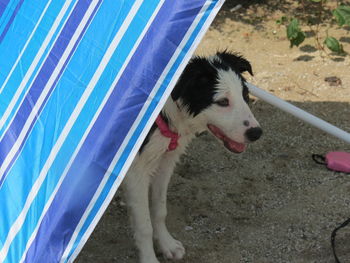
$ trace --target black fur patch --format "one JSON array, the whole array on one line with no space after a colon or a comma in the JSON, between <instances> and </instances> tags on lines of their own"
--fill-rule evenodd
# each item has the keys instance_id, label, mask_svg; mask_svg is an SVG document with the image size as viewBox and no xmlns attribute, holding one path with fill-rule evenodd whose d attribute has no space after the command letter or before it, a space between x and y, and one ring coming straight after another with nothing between
<instances>
[{"instance_id":1,"label":"black fur patch","mask_svg":"<svg viewBox=\"0 0 350 263\"><path fill-rule=\"evenodd\" d=\"M248 87L244 84L243 83L243 87L242 94L243 98L248 105L250 101L249 95L249 92Z\"/></svg>"},{"instance_id":2,"label":"black fur patch","mask_svg":"<svg viewBox=\"0 0 350 263\"><path fill-rule=\"evenodd\" d=\"M205 58L195 57L189 63L186 67L175 87L171 94L173 101L177 101L180 97L185 106L187 106L189 113L195 116L208 107L213 103L213 97L216 92L216 88L215 88L218 83L218 72L216 68Z\"/></svg>"},{"instance_id":3,"label":"black fur patch","mask_svg":"<svg viewBox=\"0 0 350 263\"><path fill-rule=\"evenodd\" d=\"M246 59L241 56L237 54L230 53L226 51L221 51L223 52L217 52L217 54L216 54L222 61L224 63L230 66L230 67L233 71L239 75L244 72L247 71L252 75L253 75L253 73L251 65Z\"/></svg>"}]
</instances>

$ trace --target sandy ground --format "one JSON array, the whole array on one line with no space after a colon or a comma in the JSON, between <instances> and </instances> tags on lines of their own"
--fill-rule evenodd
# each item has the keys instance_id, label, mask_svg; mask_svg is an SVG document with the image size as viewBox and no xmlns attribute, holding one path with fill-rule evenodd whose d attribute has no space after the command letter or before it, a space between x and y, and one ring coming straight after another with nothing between
<instances>
[{"instance_id":1,"label":"sandy ground","mask_svg":"<svg viewBox=\"0 0 350 263\"><path fill-rule=\"evenodd\" d=\"M263 138L250 146L246 152L240 155L227 153L209 133L201 136L194 141L176 169L169 191L169 207L168 226L176 238L182 241L187 251L186 257L181 262L198 263L275 262L334 262L330 244L330 236L333 229L350 216L350 175L332 172L314 163L310 156L314 153L322 154L334 150L350 151L349 145L308 125L257 99L252 108L265 131ZM197 54L207 54L226 48L239 52L251 61L255 75L250 81L264 89L350 132L350 56L322 55L314 46L312 34L299 48L290 49L283 26L276 25L275 20L283 14L292 14L299 11L284 1L272 1L256 4L252 1L235 12L229 11L240 1L228 1L218 16L197 50ZM125 206L120 205L121 195L119 191L76 262L83 263L101 263L114 262L127 263L138 262ZM340 230L337 236L337 251L342 262L350 262L350 227ZM335 25L328 31L342 40L345 51L350 52L350 28L340 29ZM333 87L325 78L335 76L340 79ZM160 257L161 262L170 262Z\"/></svg>"}]
</instances>

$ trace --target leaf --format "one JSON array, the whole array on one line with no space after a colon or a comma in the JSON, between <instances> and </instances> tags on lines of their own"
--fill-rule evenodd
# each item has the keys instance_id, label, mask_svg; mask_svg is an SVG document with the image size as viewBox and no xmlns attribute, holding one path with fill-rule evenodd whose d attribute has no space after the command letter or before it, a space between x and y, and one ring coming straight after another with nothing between
<instances>
[{"instance_id":1,"label":"leaf","mask_svg":"<svg viewBox=\"0 0 350 263\"><path fill-rule=\"evenodd\" d=\"M289 25L287 27L287 36L289 40L296 38L298 33L300 30L299 26L299 22L298 19L293 18Z\"/></svg>"},{"instance_id":2,"label":"leaf","mask_svg":"<svg viewBox=\"0 0 350 263\"><path fill-rule=\"evenodd\" d=\"M282 16L281 19L282 23L289 21L287 20L289 19L285 16Z\"/></svg>"},{"instance_id":3,"label":"leaf","mask_svg":"<svg viewBox=\"0 0 350 263\"><path fill-rule=\"evenodd\" d=\"M323 1L321 0L311 0L309 1L316 2L317 3Z\"/></svg>"},{"instance_id":4,"label":"leaf","mask_svg":"<svg viewBox=\"0 0 350 263\"><path fill-rule=\"evenodd\" d=\"M350 6L345 6L343 5L338 7L332 12L339 26L343 26L345 24L350 26Z\"/></svg>"},{"instance_id":5,"label":"leaf","mask_svg":"<svg viewBox=\"0 0 350 263\"><path fill-rule=\"evenodd\" d=\"M297 36L291 43L292 47L294 46L292 45L298 46L304 41L306 36L304 32L300 31Z\"/></svg>"},{"instance_id":6,"label":"leaf","mask_svg":"<svg viewBox=\"0 0 350 263\"><path fill-rule=\"evenodd\" d=\"M344 53L343 48L339 41L333 37L327 37L324 42L325 45L332 51L338 53Z\"/></svg>"},{"instance_id":7,"label":"leaf","mask_svg":"<svg viewBox=\"0 0 350 263\"><path fill-rule=\"evenodd\" d=\"M292 48L294 46L298 46L304 41L305 37L305 33L301 31L300 26L299 28L299 23L298 19L293 18L289 25L287 27L287 38L290 40L290 44Z\"/></svg>"},{"instance_id":8,"label":"leaf","mask_svg":"<svg viewBox=\"0 0 350 263\"><path fill-rule=\"evenodd\" d=\"M341 14L338 9L334 9L336 10L332 10L334 11L332 12L334 17L335 17L337 22L339 26L343 26L345 24L345 20L343 16Z\"/></svg>"}]
</instances>

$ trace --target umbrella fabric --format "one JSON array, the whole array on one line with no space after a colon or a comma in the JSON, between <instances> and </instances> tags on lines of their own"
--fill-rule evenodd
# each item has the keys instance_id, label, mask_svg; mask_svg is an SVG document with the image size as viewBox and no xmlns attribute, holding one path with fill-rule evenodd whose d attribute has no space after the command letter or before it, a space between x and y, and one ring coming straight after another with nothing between
<instances>
[{"instance_id":1,"label":"umbrella fabric","mask_svg":"<svg viewBox=\"0 0 350 263\"><path fill-rule=\"evenodd\" d=\"M222 0L130 0L126 1L106 0L0 0L0 262L72 262L84 245L118 188L142 142L192 53L222 4Z\"/></svg>"}]
</instances>

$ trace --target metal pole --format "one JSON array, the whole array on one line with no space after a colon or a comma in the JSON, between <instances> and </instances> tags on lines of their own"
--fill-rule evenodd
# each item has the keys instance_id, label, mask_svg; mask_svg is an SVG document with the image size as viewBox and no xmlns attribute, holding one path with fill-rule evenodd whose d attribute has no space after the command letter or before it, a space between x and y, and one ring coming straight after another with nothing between
<instances>
[{"instance_id":1,"label":"metal pole","mask_svg":"<svg viewBox=\"0 0 350 263\"><path fill-rule=\"evenodd\" d=\"M248 88L251 94L259 98L296 117L336 137L350 144L350 134L327 122L299 108L271 94L247 82L246 83Z\"/></svg>"}]
</instances>

